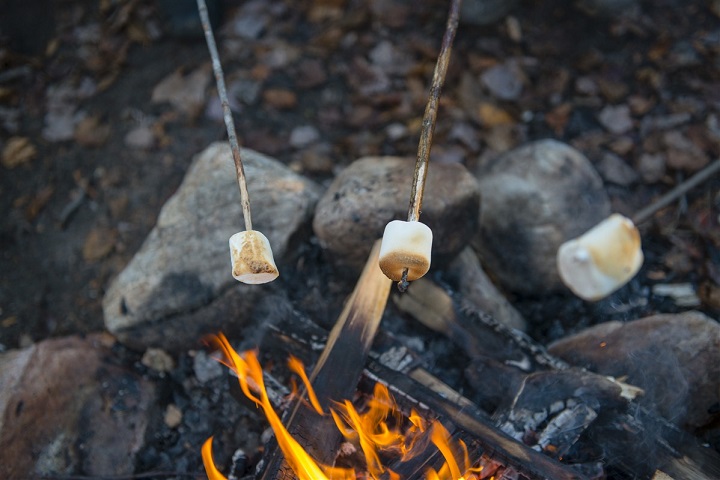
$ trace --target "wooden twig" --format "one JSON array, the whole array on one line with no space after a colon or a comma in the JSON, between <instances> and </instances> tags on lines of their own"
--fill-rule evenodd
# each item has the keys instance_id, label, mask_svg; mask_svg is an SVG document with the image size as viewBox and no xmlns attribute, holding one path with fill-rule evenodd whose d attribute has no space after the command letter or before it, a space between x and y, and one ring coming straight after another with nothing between
<instances>
[{"instance_id":1,"label":"wooden twig","mask_svg":"<svg viewBox=\"0 0 720 480\"><path fill-rule=\"evenodd\" d=\"M501 459L504 464L516 467L526 475L531 473L533 479L580 480L586 477L572 471L567 467L511 438L492 425L485 414L477 408L464 402L456 403L455 399L462 397L458 392L454 392L441 381L422 369L417 369L408 375L388 369L378 362L370 360L364 373L371 381L384 383L390 386L392 392L412 398L442 418L446 418L472 436L490 456Z\"/></svg>"},{"instance_id":2,"label":"wooden twig","mask_svg":"<svg viewBox=\"0 0 720 480\"><path fill-rule=\"evenodd\" d=\"M451 51L459 20L459 12L462 0L452 0L445 32L442 42L440 51L434 72L428 101L424 114L415 167L408 213L408 221L418 221L420 216L424 190L428 167L430 151L435 128L440 95L445 79L450 58Z\"/></svg>"},{"instance_id":3,"label":"wooden twig","mask_svg":"<svg viewBox=\"0 0 720 480\"><path fill-rule=\"evenodd\" d=\"M430 153L436 122L440 95L446 76L453 44L459 20L459 12L463 0L452 0L445 31L441 45L441 50L436 63L427 105L424 113L415 166L407 218L407 222L419 221L421 211ZM398 287L401 292L405 292L409 285L407 278L409 270L405 269Z\"/></svg>"},{"instance_id":4,"label":"wooden twig","mask_svg":"<svg viewBox=\"0 0 720 480\"><path fill-rule=\"evenodd\" d=\"M326 413L332 402L352 398L385 309L392 282L383 274L378 265L380 241L376 241L361 276L329 336L324 349L309 377L321 406ZM287 429L315 459L325 464L331 464L342 437L329 416L320 416L302 402L296 402L292 410L284 421ZM295 477L285 465L279 448L275 448L270 457L265 471L257 478L266 479L289 479Z\"/></svg>"},{"instance_id":5,"label":"wooden twig","mask_svg":"<svg viewBox=\"0 0 720 480\"><path fill-rule=\"evenodd\" d=\"M252 230L252 222L250 204L248 190L238 142L231 110L227 94L222 68L209 17L205 0L197 0L198 8L208 48L212 61L212 65L218 91L223 111L223 116L226 127L235 167L238 184L240 190L242 210L245 224L245 228L248 232Z\"/></svg>"},{"instance_id":6,"label":"wooden twig","mask_svg":"<svg viewBox=\"0 0 720 480\"><path fill-rule=\"evenodd\" d=\"M667 206L680 197L698 185L709 179L720 171L720 158L698 172L687 180L679 184L671 190L662 196L650 205L636 213L632 218L633 222L637 225L648 220L659 210Z\"/></svg>"}]
</instances>

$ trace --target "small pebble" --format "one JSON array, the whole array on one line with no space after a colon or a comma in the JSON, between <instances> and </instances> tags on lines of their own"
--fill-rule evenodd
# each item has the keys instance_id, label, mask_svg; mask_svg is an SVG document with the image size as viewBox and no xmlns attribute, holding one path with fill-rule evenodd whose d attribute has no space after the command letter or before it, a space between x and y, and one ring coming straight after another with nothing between
<instances>
[{"instance_id":1,"label":"small pebble","mask_svg":"<svg viewBox=\"0 0 720 480\"><path fill-rule=\"evenodd\" d=\"M596 166L598 171L604 179L608 182L627 187L638 181L638 174L620 157L614 153L606 152Z\"/></svg>"},{"instance_id":2,"label":"small pebble","mask_svg":"<svg viewBox=\"0 0 720 480\"><path fill-rule=\"evenodd\" d=\"M408 135L408 127L401 123L396 122L392 123L385 128L385 131L389 139L392 141L398 140Z\"/></svg>"},{"instance_id":3,"label":"small pebble","mask_svg":"<svg viewBox=\"0 0 720 480\"><path fill-rule=\"evenodd\" d=\"M217 361L209 356L203 351L198 351L194 358L193 369L196 377L200 383L206 383L211 380L219 377L222 375L223 371L221 364Z\"/></svg>"},{"instance_id":4,"label":"small pebble","mask_svg":"<svg viewBox=\"0 0 720 480\"><path fill-rule=\"evenodd\" d=\"M320 134L314 126L308 125L295 127L291 132L289 140L290 145L295 148L303 148L319 140Z\"/></svg>"},{"instance_id":5,"label":"small pebble","mask_svg":"<svg viewBox=\"0 0 720 480\"><path fill-rule=\"evenodd\" d=\"M150 149L155 143L155 138L154 134L150 128L146 126L140 126L128 132L125 137L124 140L125 145L131 148L140 149Z\"/></svg>"},{"instance_id":6,"label":"small pebble","mask_svg":"<svg viewBox=\"0 0 720 480\"><path fill-rule=\"evenodd\" d=\"M270 106L279 109L293 109L297 104L297 97L295 93L289 90L281 89L268 89L264 91L262 96L264 101Z\"/></svg>"},{"instance_id":7,"label":"small pebble","mask_svg":"<svg viewBox=\"0 0 720 480\"><path fill-rule=\"evenodd\" d=\"M640 156L638 163L638 172L645 183L655 183L661 180L665 174L666 168L666 164L665 155L660 153L655 154L645 153Z\"/></svg>"},{"instance_id":8,"label":"small pebble","mask_svg":"<svg viewBox=\"0 0 720 480\"><path fill-rule=\"evenodd\" d=\"M518 66L514 64L506 63L494 66L484 72L480 77L482 82L490 91L493 96L502 100L516 100L522 92L523 86L521 73Z\"/></svg>"},{"instance_id":9,"label":"small pebble","mask_svg":"<svg viewBox=\"0 0 720 480\"><path fill-rule=\"evenodd\" d=\"M598 119L603 126L611 133L616 134L623 134L629 132L633 127L633 122L630 113L630 108L626 105L620 105L616 106L606 106L599 114Z\"/></svg>"},{"instance_id":10,"label":"small pebble","mask_svg":"<svg viewBox=\"0 0 720 480\"><path fill-rule=\"evenodd\" d=\"M182 412L177 406L173 404L169 404L165 412L164 417L164 421L166 425L170 428L177 428L181 424L183 416Z\"/></svg>"},{"instance_id":11,"label":"small pebble","mask_svg":"<svg viewBox=\"0 0 720 480\"><path fill-rule=\"evenodd\" d=\"M160 372L170 372L175 366L173 358L168 353L161 349L157 348L148 348L142 356L141 363L145 366L153 370Z\"/></svg>"}]
</instances>

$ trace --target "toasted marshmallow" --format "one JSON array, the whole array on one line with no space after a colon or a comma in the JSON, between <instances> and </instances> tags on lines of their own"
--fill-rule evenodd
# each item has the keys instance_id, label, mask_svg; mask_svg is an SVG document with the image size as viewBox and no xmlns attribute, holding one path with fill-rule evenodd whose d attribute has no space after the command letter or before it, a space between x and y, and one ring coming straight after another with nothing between
<instances>
[{"instance_id":1,"label":"toasted marshmallow","mask_svg":"<svg viewBox=\"0 0 720 480\"><path fill-rule=\"evenodd\" d=\"M250 230L234 234L229 240L231 259L232 274L235 279L245 284L259 284L271 282L279 276L279 272L274 261L272 250L268 240L260 231Z\"/></svg>"},{"instance_id":2,"label":"toasted marshmallow","mask_svg":"<svg viewBox=\"0 0 720 480\"><path fill-rule=\"evenodd\" d=\"M426 274L430 267L432 246L432 230L426 225L416 221L411 222L395 220L387 224L384 232L379 257L379 265L384 274L393 281L399 282L402 278L403 270L408 269L407 281L414 281Z\"/></svg>"},{"instance_id":3,"label":"toasted marshmallow","mask_svg":"<svg viewBox=\"0 0 720 480\"><path fill-rule=\"evenodd\" d=\"M639 270L643 262L640 234L631 220L619 214L613 214L579 237L568 241L561 245L557 254L557 264L560 276L564 284L580 298L590 301L599 300L625 285Z\"/></svg>"}]
</instances>

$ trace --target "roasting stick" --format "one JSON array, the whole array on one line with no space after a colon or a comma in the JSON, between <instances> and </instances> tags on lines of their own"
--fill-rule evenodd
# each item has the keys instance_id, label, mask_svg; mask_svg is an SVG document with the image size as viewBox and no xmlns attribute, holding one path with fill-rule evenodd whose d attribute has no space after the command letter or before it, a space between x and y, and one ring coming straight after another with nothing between
<instances>
[{"instance_id":1,"label":"roasting stick","mask_svg":"<svg viewBox=\"0 0 720 480\"><path fill-rule=\"evenodd\" d=\"M259 231L253 230L249 196L245 174L233 119L228 99L222 68L209 17L205 0L197 0L198 9L208 48L210 54L219 97L221 101L224 122L226 127L241 197L242 212L245 225L245 231L237 233L230 238L231 262L233 277L242 283L257 284L270 282L279 276L268 239Z\"/></svg>"},{"instance_id":2,"label":"roasting stick","mask_svg":"<svg viewBox=\"0 0 720 480\"><path fill-rule=\"evenodd\" d=\"M402 293L407 289L409 282L423 276L429 270L431 258L432 232L426 225L419 222L433 136L436 123L440 95L446 75L459 19L459 12L462 0L452 0L444 36L442 40L441 49L434 71L429 97L424 114L412 185L407 221L394 220L387 225L383 237L383 247L380 253L380 267L385 275L392 280L398 282L398 287Z\"/></svg>"},{"instance_id":3,"label":"roasting stick","mask_svg":"<svg viewBox=\"0 0 720 480\"><path fill-rule=\"evenodd\" d=\"M651 218L654 213L667 206L680 197L695 187L709 179L714 175L720 172L720 159L718 159L701 170L685 181L679 184L671 190L662 196L650 205L636 213L632 218L635 224L640 224Z\"/></svg>"}]
</instances>

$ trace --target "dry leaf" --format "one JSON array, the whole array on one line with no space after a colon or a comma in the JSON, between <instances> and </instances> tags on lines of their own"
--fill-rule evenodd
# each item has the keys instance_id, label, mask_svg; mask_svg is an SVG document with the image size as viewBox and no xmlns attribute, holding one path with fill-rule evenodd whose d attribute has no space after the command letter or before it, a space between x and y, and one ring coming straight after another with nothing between
<instances>
[{"instance_id":1,"label":"dry leaf","mask_svg":"<svg viewBox=\"0 0 720 480\"><path fill-rule=\"evenodd\" d=\"M37 150L27 137L11 137L3 150L1 162L5 168L12 169L31 160L37 155Z\"/></svg>"},{"instance_id":2,"label":"dry leaf","mask_svg":"<svg viewBox=\"0 0 720 480\"><path fill-rule=\"evenodd\" d=\"M82 146L95 148L104 145L108 138L110 133L110 126L106 124L101 124L99 117L95 116L91 116L85 118L79 122L75 129L74 136L75 141Z\"/></svg>"},{"instance_id":3,"label":"dry leaf","mask_svg":"<svg viewBox=\"0 0 720 480\"><path fill-rule=\"evenodd\" d=\"M205 91L210 80L210 65L206 64L197 69L185 76L178 70L169 75L154 87L151 99L153 103L159 103L168 102L180 111L193 116L199 113L205 103Z\"/></svg>"},{"instance_id":4,"label":"dry leaf","mask_svg":"<svg viewBox=\"0 0 720 480\"><path fill-rule=\"evenodd\" d=\"M478 114L482 124L487 127L492 127L500 125L508 125L516 123L510 114L504 110L490 103L481 103L478 108Z\"/></svg>"},{"instance_id":5,"label":"dry leaf","mask_svg":"<svg viewBox=\"0 0 720 480\"><path fill-rule=\"evenodd\" d=\"M102 227L96 227L90 231L85 240L82 251L82 256L86 262L92 262L100 260L109 254L114 248L117 237L117 231Z\"/></svg>"},{"instance_id":6,"label":"dry leaf","mask_svg":"<svg viewBox=\"0 0 720 480\"><path fill-rule=\"evenodd\" d=\"M33 221L45 207L54 193L54 187L50 186L46 186L39 191L32 199L25 209L25 216L29 222Z\"/></svg>"},{"instance_id":7,"label":"dry leaf","mask_svg":"<svg viewBox=\"0 0 720 480\"><path fill-rule=\"evenodd\" d=\"M282 89L268 89L263 92L263 99L268 105L278 109L289 109L294 108L297 104L297 97L293 91Z\"/></svg>"}]
</instances>

